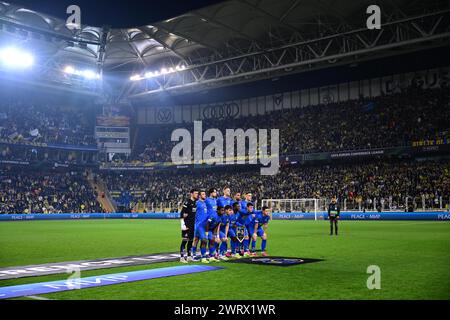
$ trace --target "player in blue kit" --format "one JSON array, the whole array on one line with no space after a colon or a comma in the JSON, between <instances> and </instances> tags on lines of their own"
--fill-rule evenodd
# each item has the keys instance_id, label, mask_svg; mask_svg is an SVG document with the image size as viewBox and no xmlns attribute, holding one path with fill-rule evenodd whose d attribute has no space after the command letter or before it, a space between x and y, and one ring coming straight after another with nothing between
<instances>
[{"instance_id":1,"label":"player in blue kit","mask_svg":"<svg viewBox=\"0 0 450 320\"><path fill-rule=\"evenodd\" d=\"M221 218L220 234L220 238L221 242L220 245L218 258L221 260L227 261L229 255L227 256L228 252L227 251L228 235L230 227L230 217L233 213L233 209L230 205L226 205L224 208L224 213Z\"/></svg>"},{"instance_id":2,"label":"player in blue kit","mask_svg":"<svg viewBox=\"0 0 450 320\"><path fill-rule=\"evenodd\" d=\"M252 220L253 216L253 204L251 203L252 197L252 193L248 192L245 195L245 199L239 202L241 206L238 221L238 227L244 228L244 232L245 234L243 244L243 250L240 251L245 256L250 256L249 245L250 240L248 227Z\"/></svg>"},{"instance_id":3,"label":"player in blue kit","mask_svg":"<svg viewBox=\"0 0 450 320\"><path fill-rule=\"evenodd\" d=\"M224 187L223 192L223 196L219 197L217 201L217 205L220 206L224 207L228 205L232 205L233 198L232 200L231 195L231 191L229 187Z\"/></svg>"},{"instance_id":4,"label":"player in blue kit","mask_svg":"<svg viewBox=\"0 0 450 320\"><path fill-rule=\"evenodd\" d=\"M206 225L207 221L211 215L216 214L217 214L217 190L214 188L212 188L208 190L208 195L209 195L205 200L205 204L207 211L207 213L204 222L204 227L206 228ZM204 258L202 254L202 262L207 263L209 263L206 261L209 261L206 256ZM205 241L209 240L206 236ZM206 229L205 230L204 228L205 232L206 234Z\"/></svg>"},{"instance_id":5,"label":"player in blue kit","mask_svg":"<svg viewBox=\"0 0 450 320\"><path fill-rule=\"evenodd\" d=\"M219 197L217 201L217 205L225 208L227 206L231 206L233 202L233 200L231 197L231 192L230 188L226 186L226 187L223 188L223 196ZM225 251L227 254L228 245L227 241L222 241L220 245L221 247L219 251ZM224 217L222 218L227 219L226 215L226 211ZM224 225L222 223L222 229L224 229Z\"/></svg>"},{"instance_id":6,"label":"player in blue kit","mask_svg":"<svg viewBox=\"0 0 450 320\"><path fill-rule=\"evenodd\" d=\"M224 208L221 206L217 206L217 212L210 213L206 227L206 232L208 236L209 244L209 262L218 262L219 260L215 258L217 246L220 242L220 229L223 213L224 215Z\"/></svg>"},{"instance_id":7,"label":"player in blue kit","mask_svg":"<svg viewBox=\"0 0 450 320\"><path fill-rule=\"evenodd\" d=\"M237 250L235 249L239 249L239 241L237 238L237 222L239 217L240 205L238 202L235 202L232 207L232 212L230 212L229 219L229 225L227 237L230 238L231 256L235 258L240 259L241 255L235 251Z\"/></svg>"},{"instance_id":8,"label":"player in blue kit","mask_svg":"<svg viewBox=\"0 0 450 320\"><path fill-rule=\"evenodd\" d=\"M238 192L237 193L236 192L232 201L232 202L231 206L232 205L235 203L240 203L241 199L242 201L241 196L241 194L242 193Z\"/></svg>"},{"instance_id":9,"label":"player in blue kit","mask_svg":"<svg viewBox=\"0 0 450 320\"><path fill-rule=\"evenodd\" d=\"M247 192L246 194L245 192L244 199L242 200L240 200L241 209L242 211L246 212L247 206L247 204L252 202L252 194L251 192Z\"/></svg>"},{"instance_id":10,"label":"player in blue kit","mask_svg":"<svg viewBox=\"0 0 450 320\"><path fill-rule=\"evenodd\" d=\"M261 246L262 255L267 256L266 250L267 242L267 232L266 232L268 224L270 220L270 209L265 206L262 209L262 211L256 212L249 226L249 231L252 238L251 249L251 256L256 256L256 245L257 237L261 237L262 241Z\"/></svg>"},{"instance_id":11,"label":"player in blue kit","mask_svg":"<svg viewBox=\"0 0 450 320\"><path fill-rule=\"evenodd\" d=\"M206 225L209 217L206 202L206 191L200 191L199 198L196 203L196 212L195 223L194 240L192 250L192 256L195 257L197 248L198 242L201 241L201 246L200 250L202 259L200 260L204 263L209 263L208 259L206 259L206 247L208 239L206 233Z\"/></svg>"},{"instance_id":12,"label":"player in blue kit","mask_svg":"<svg viewBox=\"0 0 450 320\"><path fill-rule=\"evenodd\" d=\"M208 195L209 195L205 202L207 208L208 216L212 215L213 213L217 213L217 191L215 188L211 188L210 190L209 188Z\"/></svg>"}]
</instances>

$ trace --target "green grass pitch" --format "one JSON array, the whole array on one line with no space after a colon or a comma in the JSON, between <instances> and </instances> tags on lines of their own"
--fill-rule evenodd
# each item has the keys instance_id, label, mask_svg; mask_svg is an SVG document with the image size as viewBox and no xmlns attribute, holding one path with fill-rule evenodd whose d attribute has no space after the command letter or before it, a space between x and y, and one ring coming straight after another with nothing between
<instances>
[{"instance_id":1,"label":"green grass pitch","mask_svg":"<svg viewBox=\"0 0 450 320\"><path fill-rule=\"evenodd\" d=\"M225 263L212 264L224 266L224 270L93 288L43 295L50 299L215 299L228 300L251 299L450 299L450 222L401 221L341 221L340 228L341 234L337 237L328 235L328 223L324 221L271 221L268 231L268 254L280 256L326 259L322 262L286 267ZM128 256L177 251L180 243L179 221L174 220L92 220L88 221L48 221L6 222L0 223L0 267ZM145 266L96 270L82 272L81 277L179 265L175 262L153 264ZM370 264L381 267L381 290L368 290L366 284L368 276L367 268ZM0 281L0 287L29 283L65 279L67 275L48 276Z\"/></svg>"}]
</instances>

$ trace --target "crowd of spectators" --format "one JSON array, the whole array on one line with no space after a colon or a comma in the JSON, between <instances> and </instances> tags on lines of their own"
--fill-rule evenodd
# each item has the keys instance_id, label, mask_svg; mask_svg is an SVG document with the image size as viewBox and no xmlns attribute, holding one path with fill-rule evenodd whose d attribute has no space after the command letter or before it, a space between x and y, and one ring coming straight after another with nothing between
<instances>
[{"instance_id":1,"label":"crowd of spectators","mask_svg":"<svg viewBox=\"0 0 450 320\"><path fill-rule=\"evenodd\" d=\"M450 169L448 160L419 162L415 161L402 161L376 162L361 164L348 164L313 166L291 166L282 168L279 174L274 176L260 176L259 171L227 170L210 170L148 173L139 172L113 173L103 173L102 178L106 183L110 191L125 192L135 195L135 202L140 201L158 207L162 202L165 207L177 208L186 196L187 192L194 186L207 189L213 187L220 189L227 184L235 192L253 192L254 200L271 199L330 198L334 195L338 195L341 203L345 201L348 208L362 208L373 209L374 200L377 204L384 203L387 209L388 204L393 209L405 209L407 200L421 207L423 198L427 208L439 208L441 196L444 206L449 204L450 196Z\"/></svg>"},{"instance_id":2,"label":"crowd of spectators","mask_svg":"<svg viewBox=\"0 0 450 320\"><path fill-rule=\"evenodd\" d=\"M85 146L97 145L94 135L94 117L89 118L86 113L81 112L75 108L57 105L26 101L18 99L3 99L0 103L0 140L5 140L24 143L46 143Z\"/></svg>"},{"instance_id":3,"label":"crowd of spectators","mask_svg":"<svg viewBox=\"0 0 450 320\"><path fill-rule=\"evenodd\" d=\"M411 146L414 141L442 138L450 139L450 88L424 89L410 88L403 92L371 98L361 98L357 100L274 111L264 115L252 115L236 119L203 120L203 129L218 128L223 132L227 129L265 129L280 129L280 152L285 155L404 146ZM23 145L41 143L85 146L97 145L94 135L95 117L85 108L78 109L53 103L45 103L35 100L27 101L15 98L0 100L0 142L8 143L13 142ZM118 154L114 158L116 162L170 162L172 150L176 142L171 142L171 133L177 128L185 128L193 132L193 123L146 126L138 126L131 157L121 158ZM38 152L45 161L47 153L30 146L28 152L15 152L12 148L1 150L0 156L11 158L32 159ZM64 159L71 162L74 155L70 155Z\"/></svg>"},{"instance_id":4,"label":"crowd of spectators","mask_svg":"<svg viewBox=\"0 0 450 320\"><path fill-rule=\"evenodd\" d=\"M442 138L450 132L450 88L434 89L419 89L411 88L404 92L372 98L362 98L357 100L285 110L274 111L264 115L250 116L243 118L217 121L207 120L203 121L203 130L210 128L218 128L223 132L227 129L241 128L246 129L252 128L259 129L280 129L280 153L286 155L336 151L342 151L404 146L412 146L413 141ZM174 129L182 127L194 132L192 124L165 125L139 128L139 136L133 154L133 160L144 162L171 162L171 151L175 143L171 141L171 134Z\"/></svg>"},{"instance_id":5,"label":"crowd of spectators","mask_svg":"<svg viewBox=\"0 0 450 320\"><path fill-rule=\"evenodd\" d=\"M39 172L20 170L0 169L0 213L12 214L13 213L81 213L104 212L97 201L95 192L90 185L85 174L81 172L58 172L54 171L44 172Z\"/></svg>"},{"instance_id":6,"label":"crowd of spectators","mask_svg":"<svg viewBox=\"0 0 450 320\"><path fill-rule=\"evenodd\" d=\"M385 209L400 210L406 209L407 202L421 208L424 203L426 208L436 208L448 206L450 199L450 169L448 160L430 161L379 161L360 164L339 164L333 165L291 166L283 167L277 176L260 176L259 170L229 169L217 169L152 172L104 172L98 177L105 182L110 193L131 196L130 205L136 205L139 201L145 204L147 208L173 208L177 210L189 191L194 186L206 189L214 187L220 190L225 186L230 186L233 192L252 192L256 202L265 199L289 199L312 198L328 199L337 194L340 202L350 209L373 209L381 203ZM102 208L96 200L96 193L90 185L84 173L58 171L36 172L22 170L0 169L0 213L79 213L102 212Z\"/></svg>"},{"instance_id":7,"label":"crowd of spectators","mask_svg":"<svg viewBox=\"0 0 450 320\"><path fill-rule=\"evenodd\" d=\"M93 165L98 164L98 152L85 152L67 149L20 145L12 144L0 144L0 162L8 161L19 162L26 162L30 163L35 162L42 163L71 165L75 164L86 165Z\"/></svg>"}]
</instances>

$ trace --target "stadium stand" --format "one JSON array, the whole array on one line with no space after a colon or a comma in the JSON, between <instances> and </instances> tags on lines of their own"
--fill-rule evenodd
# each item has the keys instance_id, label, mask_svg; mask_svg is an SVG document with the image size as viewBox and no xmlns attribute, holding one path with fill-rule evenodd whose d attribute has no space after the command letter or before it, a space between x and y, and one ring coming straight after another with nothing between
<instances>
[{"instance_id":1,"label":"stadium stand","mask_svg":"<svg viewBox=\"0 0 450 320\"><path fill-rule=\"evenodd\" d=\"M96 145L93 129L94 123L87 117L86 113L82 113L76 109L59 105L53 105L21 100L15 97L12 99L3 99L0 102L0 139L14 142L35 143L51 143L56 144L94 146Z\"/></svg>"},{"instance_id":2,"label":"stadium stand","mask_svg":"<svg viewBox=\"0 0 450 320\"><path fill-rule=\"evenodd\" d=\"M112 172L104 171L99 175L106 187L104 193L109 195L120 211L140 211L177 210L186 192L192 185L203 186L217 185L217 181L232 186L235 191L253 190L257 200L265 198L288 198L329 197L336 193L349 209L376 209L373 203L383 204L384 208L404 210L408 199L418 208L428 208L447 207L449 200L449 177L448 159L434 161L396 160L381 160L369 163L342 163L284 167L276 177L262 177L251 168L245 166L236 170L219 169L206 171L191 170L168 172ZM411 146L414 141L441 138L448 140L450 112L450 90L446 88L429 90L410 88L403 92L371 99L366 99L273 112L267 115L204 122L204 128L281 128L282 154L291 154L406 146ZM73 165L99 164L97 158L80 162L80 154L70 150L37 148L35 143L50 143L84 145L94 144L92 114L63 109L43 104L9 102L5 100L0 105L1 138L0 149L0 160L10 165L13 161L25 161L29 164L43 163ZM83 175L66 170L55 174L51 169L42 170L38 173L14 171L11 166L1 171L1 213L38 212L102 212L101 208L91 187ZM157 125L138 127L136 145L133 151L132 162L170 161L170 154L173 144L168 143L171 131L179 126L167 125L163 127ZM13 110L26 110L19 114ZM184 124L188 128L192 128L192 124ZM35 130L39 131L37 135L31 133Z\"/></svg>"},{"instance_id":3,"label":"stadium stand","mask_svg":"<svg viewBox=\"0 0 450 320\"><path fill-rule=\"evenodd\" d=\"M205 172L187 171L148 173L103 173L101 177L116 196L114 200L124 208L132 208L139 202L145 203L148 210L163 208L178 208L190 186L215 186L219 189L225 185L231 186L233 192L253 192L255 200L283 198L289 199L308 198L329 198L336 193L347 209L375 209L373 203L384 204L384 209L395 210L405 210L408 197L411 204L415 203L416 208L421 208L423 198L426 208L439 209L441 199L444 207L450 202L450 170L447 159L439 161L379 161L361 164L362 163L314 166L291 166L283 168L277 176L260 176L258 172L253 170L211 170ZM218 186L216 181L220 181L222 185Z\"/></svg>"},{"instance_id":4,"label":"stadium stand","mask_svg":"<svg viewBox=\"0 0 450 320\"><path fill-rule=\"evenodd\" d=\"M96 195L87 180L87 176L84 172L66 171L56 171L38 172L26 170L5 169L0 169L0 212L5 213L76 213L103 212L96 199Z\"/></svg>"},{"instance_id":5,"label":"stadium stand","mask_svg":"<svg viewBox=\"0 0 450 320\"><path fill-rule=\"evenodd\" d=\"M203 121L203 128L217 128L223 130L227 128L280 128L280 152L287 155L334 151L367 149L402 146L411 146L414 141L447 137L450 129L448 119L450 119L450 89L425 89L409 88L403 92L374 98L363 98L347 102L333 103L289 110L274 111L266 115L251 116L237 119L218 121ZM171 132L180 125L165 125L140 128L138 142L133 153L132 160L144 162L170 161L170 154L174 143L168 142ZM192 131L192 125L184 125Z\"/></svg>"}]
</instances>

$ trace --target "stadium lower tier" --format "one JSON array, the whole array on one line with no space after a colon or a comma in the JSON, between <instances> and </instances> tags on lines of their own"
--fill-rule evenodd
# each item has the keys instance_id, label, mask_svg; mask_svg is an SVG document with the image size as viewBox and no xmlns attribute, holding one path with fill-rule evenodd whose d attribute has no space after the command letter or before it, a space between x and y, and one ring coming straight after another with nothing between
<instances>
[{"instance_id":1,"label":"stadium lower tier","mask_svg":"<svg viewBox=\"0 0 450 320\"><path fill-rule=\"evenodd\" d=\"M129 210L137 212L176 211L192 186L207 189L213 187L219 190L226 186L230 186L232 194L249 192L253 193L253 200L260 203L262 199L297 199L306 198L329 199L336 194L343 208L359 210L379 210L378 206L392 210L439 209L448 207L450 194L450 172L449 159L444 160L419 162L415 161L398 161L312 166L296 166L284 167L276 176L261 176L259 170L216 169L156 173L150 172L102 173L101 177L108 187L121 212Z\"/></svg>"},{"instance_id":2,"label":"stadium lower tier","mask_svg":"<svg viewBox=\"0 0 450 320\"><path fill-rule=\"evenodd\" d=\"M58 170L35 172L13 167L0 169L0 213L96 213L104 211L97 200L96 182L106 186L108 193L116 204L118 212L176 212L192 187L208 189L213 187L219 190L226 186L230 187L233 195L237 193L252 192L254 202L261 204L262 199L298 199L305 198L330 199L333 195L337 195L343 209L384 211L445 210L449 208L450 196L450 168L448 159L430 161L398 161L312 166L298 166L284 167L276 176L261 176L258 170L215 169L171 172L103 172L89 180L88 173ZM298 211L311 212L312 208L299 208Z\"/></svg>"},{"instance_id":3,"label":"stadium lower tier","mask_svg":"<svg viewBox=\"0 0 450 320\"><path fill-rule=\"evenodd\" d=\"M0 169L0 213L56 213L71 212L75 213L84 212L104 212L96 199L96 194L88 180L85 172L67 171L58 171L52 170L45 172L38 172L23 170L23 168L18 168L14 169Z\"/></svg>"}]
</instances>

